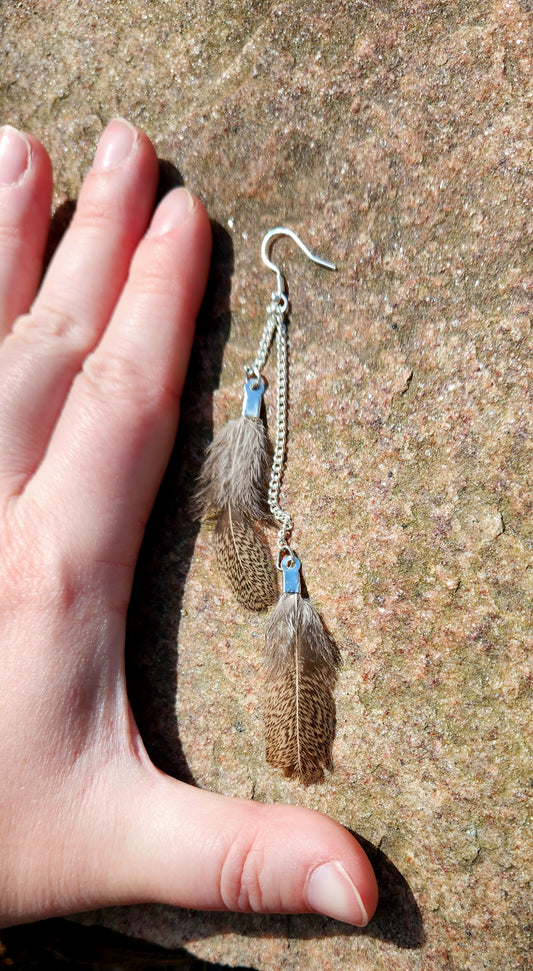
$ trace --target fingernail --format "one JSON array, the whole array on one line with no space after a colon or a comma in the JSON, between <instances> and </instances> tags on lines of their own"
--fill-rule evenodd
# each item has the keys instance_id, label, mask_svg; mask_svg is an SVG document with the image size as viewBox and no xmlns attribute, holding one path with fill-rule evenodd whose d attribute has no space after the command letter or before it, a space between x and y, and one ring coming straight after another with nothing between
<instances>
[{"instance_id":1,"label":"fingernail","mask_svg":"<svg viewBox=\"0 0 533 971\"><path fill-rule=\"evenodd\" d=\"M335 861L318 866L308 878L305 895L309 908L317 912L347 923L359 926L365 926L368 922L368 915L362 902L360 894L344 868L339 862Z\"/></svg>"},{"instance_id":2,"label":"fingernail","mask_svg":"<svg viewBox=\"0 0 533 971\"><path fill-rule=\"evenodd\" d=\"M185 188L181 187L173 190L164 197L156 209L147 233L148 236L157 236L166 234L175 228L192 213L196 203L195 197Z\"/></svg>"},{"instance_id":3,"label":"fingernail","mask_svg":"<svg viewBox=\"0 0 533 971\"><path fill-rule=\"evenodd\" d=\"M12 126L6 125L0 129L0 184L6 186L15 184L20 180L27 168L30 155L30 144L24 135Z\"/></svg>"},{"instance_id":4,"label":"fingernail","mask_svg":"<svg viewBox=\"0 0 533 971\"><path fill-rule=\"evenodd\" d=\"M112 121L105 129L98 144L93 164L93 170L100 172L108 171L117 167L125 161L129 155L137 138L137 130L124 119L119 118Z\"/></svg>"}]
</instances>

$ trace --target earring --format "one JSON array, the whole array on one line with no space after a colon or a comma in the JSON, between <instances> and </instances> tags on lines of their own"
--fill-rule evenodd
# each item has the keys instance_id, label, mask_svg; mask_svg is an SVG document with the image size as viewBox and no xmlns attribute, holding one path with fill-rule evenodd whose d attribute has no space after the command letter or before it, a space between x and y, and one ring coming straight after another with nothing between
<instances>
[{"instance_id":1,"label":"earring","mask_svg":"<svg viewBox=\"0 0 533 971\"><path fill-rule=\"evenodd\" d=\"M262 262L276 274L276 286L267 309L267 319L254 361L245 368L246 378L242 417L229 422L215 438L207 454L198 489L198 505L215 521L214 546L221 566L240 602L252 609L263 609L273 604L276 588L269 550L258 531L257 523L278 524L277 569L282 575L282 593L266 627L264 711L267 761L290 777L297 777L306 784L322 780L324 768L332 769L331 751L335 732L335 708L333 692L340 655L316 608L301 592L301 564L290 544L293 525L291 517L280 505L280 491L286 458L289 379L288 341L287 332L289 304L284 276L268 255L275 237L288 235L314 263L334 271L335 265L314 255L292 230L279 226L265 234L261 250ZM275 337L277 356L276 393L276 435L273 454L268 442L262 409L265 383L262 375Z\"/></svg>"},{"instance_id":2,"label":"earring","mask_svg":"<svg viewBox=\"0 0 533 971\"><path fill-rule=\"evenodd\" d=\"M333 692L340 657L336 646L315 607L301 592L301 564L290 544L293 525L291 517L279 504L281 483L286 457L289 374L287 320L289 306L282 274L268 256L269 246L276 236L286 235L293 239L310 259L322 266L334 270L334 265L313 255L290 229L278 228L266 234L262 246L262 257L265 264L276 273L276 289L272 296L269 311L274 316L277 353L277 402L276 439L268 495L269 510L278 527L278 569L282 574L282 594L267 625L265 654L266 682L264 709L267 761L290 777L296 777L306 784L323 779L323 768L333 769L331 752L335 731L335 708Z\"/></svg>"},{"instance_id":3,"label":"earring","mask_svg":"<svg viewBox=\"0 0 533 971\"><path fill-rule=\"evenodd\" d=\"M207 518L212 526L215 552L219 566L229 582L238 601L250 610L263 610L272 605L278 593L270 550L257 527L270 521L267 494L272 464L272 450L267 436L264 418L263 396L265 385L260 372L266 361L272 338L272 333L262 339L255 362L245 368L246 378L241 416L228 422L211 443L200 475L195 501L198 512Z\"/></svg>"}]
</instances>

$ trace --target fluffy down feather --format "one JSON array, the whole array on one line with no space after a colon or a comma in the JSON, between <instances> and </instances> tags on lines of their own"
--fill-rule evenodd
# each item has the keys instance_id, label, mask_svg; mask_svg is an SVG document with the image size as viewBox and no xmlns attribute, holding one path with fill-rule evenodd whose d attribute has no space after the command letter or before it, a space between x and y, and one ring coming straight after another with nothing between
<instances>
[{"instance_id":1,"label":"fluffy down feather","mask_svg":"<svg viewBox=\"0 0 533 971\"><path fill-rule=\"evenodd\" d=\"M209 447L199 480L196 496L196 504L203 514L218 515L226 506L231 505L235 512L252 520L268 518L267 494L272 457L270 444L263 421L242 417L230 421L220 430Z\"/></svg>"}]
</instances>

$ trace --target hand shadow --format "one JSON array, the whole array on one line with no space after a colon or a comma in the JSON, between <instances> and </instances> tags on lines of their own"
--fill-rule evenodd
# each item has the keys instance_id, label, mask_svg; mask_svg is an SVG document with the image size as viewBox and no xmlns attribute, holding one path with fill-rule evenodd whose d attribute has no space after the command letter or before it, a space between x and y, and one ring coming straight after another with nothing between
<instances>
[{"instance_id":1,"label":"hand shadow","mask_svg":"<svg viewBox=\"0 0 533 971\"><path fill-rule=\"evenodd\" d=\"M231 237L218 223L212 223L213 254L207 290L198 319L193 347L181 405L180 421L176 442L146 530L136 571L128 615L126 643L126 668L129 699L144 743L154 764L164 772L191 784L195 783L181 745L176 707L178 668L178 643L181 603L200 524L193 513L193 496L206 448L213 436L213 394L219 383L224 347L230 332L230 301L233 255ZM174 186L183 184L179 171L169 162L160 160L159 199Z\"/></svg>"},{"instance_id":2,"label":"hand shadow","mask_svg":"<svg viewBox=\"0 0 533 971\"><path fill-rule=\"evenodd\" d=\"M425 942L425 934L422 915L412 891L405 878L381 849L356 833L352 832L369 858L375 872L379 890L379 899L377 911L369 925L364 930L368 935L391 943L402 949L414 949L422 947Z\"/></svg>"}]
</instances>

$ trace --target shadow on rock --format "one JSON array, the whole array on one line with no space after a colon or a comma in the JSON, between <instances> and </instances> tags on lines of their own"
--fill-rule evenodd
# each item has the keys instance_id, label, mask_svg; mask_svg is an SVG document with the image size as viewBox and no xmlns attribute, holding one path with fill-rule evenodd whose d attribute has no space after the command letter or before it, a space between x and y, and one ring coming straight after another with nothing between
<instances>
[{"instance_id":1,"label":"shadow on rock","mask_svg":"<svg viewBox=\"0 0 533 971\"><path fill-rule=\"evenodd\" d=\"M205 299L198 319L195 339L181 405L180 423L176 443L147 528L137 567L129 611L126 644L126 666L129 697L138 726L151 759L163 771L186 782L195 783L181 747L176 709L179 625L184 590L200 524L193 511L193 496L206 447L213 437L212 396L219 383L224 347L230 331L230 297L233 268L233 250L230 236L217 224L213 224L213 258ZM165 162L160 165L161 176L158 197L182 181L174 165Z\"/></svg>"},{"instance_id":2,"label":"shadow on rock","mask_svg":"<svg viewBox=\"0 0 533 971\"><path fill-rule=\"evenodd\" d=\"M159 159L159 176L157 193L155 203L156 206L166 194L172 189L184 185L184 181L179 171L171 160L164 159Z\"/></svg>"},{"instance_id":3,"label":"shadow on rock","mask_svg":"<svg viewBox=\"0 0 533 971\"><path fill-rule=\"evenodd\" d=\"M404 877L389 859L384 852L359 835L353 834L368 856L375 871L379 889L379 902L375 916L365 930L370 936L390 942L401 948L412 949L421 947L426 942L422 916L412 890Z\"/></svg>"},{"instance_id":4,"label":"shadow on rock","mask_svg":"<svg viewBox=\"0 0 533 971\"><path fill-rule=\"evenodd\" d=\"M102 927L83 927L64 919L52 919L28 925L22 925L0 931L0 966L24 971L50 969L88 969L94 971L117 971L143 971L159 969L163 971L209 971L254 971L247 968L231 968L197 959L183 948L169 949L120 934Z\"/></svg>"}]
</instances>

